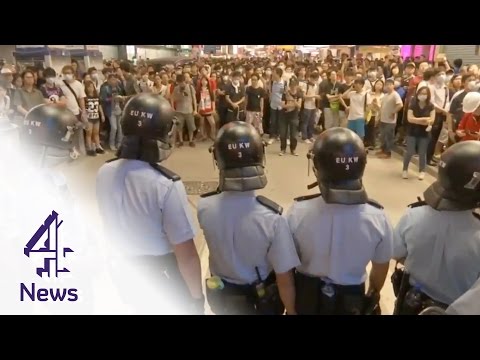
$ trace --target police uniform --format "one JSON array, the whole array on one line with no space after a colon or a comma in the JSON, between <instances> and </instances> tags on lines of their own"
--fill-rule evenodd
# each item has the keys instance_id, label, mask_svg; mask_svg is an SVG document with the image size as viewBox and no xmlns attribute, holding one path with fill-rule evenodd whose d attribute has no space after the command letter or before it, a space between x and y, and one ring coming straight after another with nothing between
<instances>
[{"instance_id":1,"label":"police uniform","mask_svg":"<svg viewBox=\"0 0 480 360\"><path fill-rule=\"evenodd\" d=\"M217 314L248 314L283 313L283 307L279 301L278 291L274 289L275 275L288 272L300 264L285 218L281 216L283 209L277 204L262 196L256 196L254 190L265 187L267 182L263 167L263 144L259 135L251 125L243 122L233 122L226 125L220 130L214 146L215 157L220 170L220 185L217 191L203 195L198 204L198 219L205 236L210 253L209 261L211 276L221 279L223 289L210 289L207 281L207 298L213 312ZM274 292L268 295L275 297L267 307L261 309L255 294L255 286L263 283Z\"/></svg>"},{"instance_id":2,"label":"police uniform","mask_svg":"<svg viewBox=\"0 0 480 360\"><path fill-rule=\"evenodd\" d=\"M465 141L456 144L443 153L439 166L438 179L424 193L425 201L420 201L411 205L396 227L394 234L394 258L400 260L404 259L405 269L399 277L405 277L403 286L397 285L398 291L395 314L416 314L427 306L435 305L445 308L472 287L479 277L480 271L480 216L473 211L480 200L478 185L478 171L480 171L480 143L473 141Z\"/></svg>"},{"instance_id":3,"label":"police uniform","mask_svg":"<svg viewBox=\"0 0 480 360\"><path fill-rule=\"evenodd\" d=\"M196 233L188 203L185 188L179 176L158 164L171 154L170 134L173 128L174 113L169 103L164 99L152 94L140 94L130 100L126 107L122 121L122 130L124 135L117 159L113 159L102 166L97 175L97 198L106 231L105 235L113 253L111 268L112 277L117 285L124 300L138 311L149 313L185 313L188 303L192 300L179 269L173 247L193 239ZM200 305L203 310L203 299L199 299ZM178 307L173 305L179 303Z\"/></svg>"},{"instance_id":4,"label":"police uniform","mask_svg":"<svg viewBox=\"0 0 480 360\"><path fill-rule=\"evenodd\" d=\"M480 315L480 279L475 282L472 288L459 298L446 309L446 314L451 315Z\"/></svg>"},{"instance_id":5,"label":"police uniform","mask_svg":"<svg viewBox=\"0 0 480 360\"><path fill-rule=\"evenodd\" d=\"M392 254L393 230L382 206L368 198L361 182L366 160L365 150L359 137L349 129L333 128L323 133L316 141L308 158L313 158L321 194L307 196L296 198L287 215L289 226L302 264L296 268L297 310L298 314L359 314L365 312L365 308L371 305L377 307L365 295L366 268L369 262L381 264L388 263Z\"/></svg>"}]
</instances>

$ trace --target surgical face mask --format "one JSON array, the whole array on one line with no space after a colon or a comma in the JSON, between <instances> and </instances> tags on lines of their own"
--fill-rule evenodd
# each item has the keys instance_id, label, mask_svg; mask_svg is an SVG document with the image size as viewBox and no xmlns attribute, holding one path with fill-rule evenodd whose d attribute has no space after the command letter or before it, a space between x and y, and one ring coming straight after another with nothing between
<instances>
[{"instance_id":1,"label":"surgical face mask","mask_svg":"<svg viewBox=\"0 0 480 360\"><path fill-rule=\"evenodd\" d=\"M467 85L467 89L471 91L473 91L476 87L476 81L472 80L473 81L469 81Z\"/></svg>"},{"instance_id":2,"label":"surgical face mask","mask_svg":"<svg viewBox=\"0 0 480 360\"><path fill-rule=\"evenodd\" d=\"M64 74L64 76L65 80L70 81L74 80L73 79L73 74Z\"/></svg>"},{"instance_id":3,"label":"surgical face mask","mask_svg":"<svg viewBox=\"0 0 480 360\"><path fill-rule=\"evenodd\" d=\"M91 73L91 78L95 80L98 79L98 74L97 73L93 73L92 75Z\"/></svg>"},{"instance_id":4,"label":"surgical face mask","mask_svg":"<svg viewBox=\"0 0 480 360\"><path fill-rule=\"evenodd\" d=\"M421 94L423 95L418 95L418 100L421 101L426 101L427 99L427 95L425 95Z\"/></svg>"},{"instance_id":5,"label":"surgical face mask","mask_svg":"<svg viewBox=\"0 0 480 360\"><path fill-rule=\"evenodd\" d=\"M239 80L235 80L231 82L233 83L232 84L235 86L239 86L240 82Z\"/></svg>"},{"instance_id":6,"label":"surgical face mask","mask_svg":"<svg viewBox=\"0 0 480 360\"><path fill-rule=\"evenodd\" d=\"M453 75L446 75L446 78L445 78L448 83L451 79L452 79Z\"/></svg>"},{"instance_id":7,"label":"surgical face mask","mask_svg":"<svg viewBox=\"0 0 480 360\"><path fill-rule=\"evenodd\" d=\"M397 88L401 86L399 85L401 85L399 81L395 81L394 83L394 87Z\"/></svg>"},{"instance_id":8,"label":"surgical face mask","mask_svg":"<svg viewBox=\"0 0 480 360\"><path fill-rule=\"evenodd\" d=\"M377 77L377 72L371 72L368 74L368 78L371 80L375 80Z\"/></svg>"},{"instance_id":9,"label":"surgical face mask","mask_svg":"<svg viewBox=\"0 0 480 360\"><path fill-rule=\"evenodd\" d=\"M229 78L228 76L225 76L221 79L223 79L223 82L227 82Z\"/></svg>"},{"instance_id":10,"label":"surgical face mask","mask_svg":"<svg viewBox=\"0 0 480 360\"><path fill-rule=\"evenodd\" d=\"M48 77L50 78L46 78L46 80L47 84L52 85L55 83L55 78L53 77Z\"/></svg>"},{"instance_id":11,"label":"surgical face mask","mask_svg":"<svg viewBox=\"0 0 480 360\"><path fill-rule=\"evenodd\" d=\"M446 79L446 75L442 74L443 75L439 75L436 80L438 81L436 82L440 85L443 85L444 84Z\"/></svg>"},{"instance_id":12,"label":"surgical face mask","mask_svg":"<svg viewBox=\"0 0 480 360\"><path fill-rule=\"evenodd\" d=\"M264 73L268 76L270 76L272 73L272 71L270 70L268 70Z\"/></svg>"}]
</instances>

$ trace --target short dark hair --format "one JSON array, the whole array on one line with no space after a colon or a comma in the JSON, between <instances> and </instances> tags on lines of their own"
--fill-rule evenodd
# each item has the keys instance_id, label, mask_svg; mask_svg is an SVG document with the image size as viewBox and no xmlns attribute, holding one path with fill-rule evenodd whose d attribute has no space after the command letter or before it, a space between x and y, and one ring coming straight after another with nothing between
<instances>
[{"instance_id":1,"label":"short dark hair","mask_svg":"<svg viewBox=\"0 0 480 360\"><path fill-rule=\"evenodd\" d=\"M132 71L132 67L130 63L126 61L124 61L124 60L120 62L120 69L123 71L127 72L127 73Z\"/></svg>"},{"instance_id":2,"label":"short dark hair","mask_svg":"<svg viewBox=\"0 0 480 360\"><path fill-rule=\"evenodd\" d=\"M31 70L26 70L24 72L23 70L21 77L22 77L22 81L23 79L24 81L26 74L30 73L33 76L35 76L34 72Z\"/></svg>"},{"instance_id":3,"label":"short dark hair","mask_svg":"<svg viewBox=\"0 0 480 360\"><path fill-rule=\"evenodd\" d=\"M111 67L106 67L102 69L102 74L105 75L108 73L110 73L114 72L114 69Z\"/></svg>"},{"instance_id":4,"label":"short dark hair","mask_svg":"<svg viewBox=\"0 0 480 360\"><path fill-rule=\"evenodd\" d=\"M356 80L355 78L354 84L359 84L363 86L364 86L365 82L366 81L362 78L357 78Z\"/></svg>"},{"instance_id":5,"label":"short dark hair","mask_svg":"<svg viewBox=\"0 0 480 360\"><path fill-rule=\"evenodd\" d=\"M231 75L232 79L234 77L240 77L242 76L240 72L238 71L234 71Z\"/></svg>"},{"instance_id":6,"label":"short dark hair","mask_svg":"<svg viewBox=\"0 0 480 360\"><path fill-rule=\"evenodd\" d=\"M385 80L385 84L389 83L393 85L394 83L394 79L390 78L389 78Z\"/></svg>"},{"instance_id":7,"label":"short dark hair","mask_svg":"<svg viewBox=\"0 0 480 360\"><path fill-rule=\"evenodd\" d=\"M460 58L458 58L453 61L454 66L458 67L459 69L462 66L463 62L464 61Z\"/></svg>"},{"instance_id":8,"label":"short dark hair","mask_svg":"<svg viewBox=\"0 0 480 360\"><path fill-rule=\"evenodd\" d=\"M462 84L465 84L467 80L471 78L472 77L474 77L474 75L469 73L470 74L466 74L462 76L462 81L461 79Z\"/></svg>"},{"instance_id":9,"label":"short dark hair","mask_svg":"<svg viewBox=\"0 0 480 360\"><path fill-rule=\"evenodd\" d=\"M62 73L66 71L72 71L70 72L74 73L74 70L72 66L70 65L65 65L64 67L63 65L62 72Z\"/></svg>"},{"instance_id":10,"label":"short dark hair","mask_svg":"<svg viewBox=\"0 0 480 360\"><path fill-rule=\"evenodd\" d=\"M185 76L182 74L178 74L176 77L176 81L179 82L184 82L185 80Z\"/></svg>"},{"instance_id":11,"label":"short dark hair","mask_svg":"<svg viewBox=\"0 0 480 360\"><path fill-rule=\"evenodd\" d=\"M90 67L89 69L88 67L87 73L90 74L95 71L97 71L96 67Z\"/></svg>"},{"instance_id":12,"label":"short dark hair","mask_svg":"<svg viewBox=\"0 0 480 360\"><path fill-rule=\"evenodd\" d=\"M110 73L107 78L107 80L110 80L112 78L117 78L116 75L117 74L114 74Z\"/></svg>"},{"instance_id":13,"label":"short dark hair","mask_svg":"<svg viewBox=\"0 0 480 360\"><path fill-rule=\"evenodd\" d=\"M251 75L250 79L255 78L253 77L257 78L257 81L259 79L259 75L258 75L255 73Z\"/></svg>"},{"instance_id":14,"label":"short dark hair","mask_svg":"<svg viewBox=\"0 0 480 360\"><path fill-rule=\"evenodd\" d=\"M56 77L56 72L53 68L49 67L47 67L44 71L44 76L45 78Z\"/></svg>"},{"instance_id":15,"label":"short dark hair","mask_svg":"<svg viewBox=\"0 0 480 360\"><path fill-rule=\"evenodd\" d=\"M281 68L277 67L275 69L275 73L280 77L282 77L283 73L283 70Z\"/></svg>"}]
</instances>

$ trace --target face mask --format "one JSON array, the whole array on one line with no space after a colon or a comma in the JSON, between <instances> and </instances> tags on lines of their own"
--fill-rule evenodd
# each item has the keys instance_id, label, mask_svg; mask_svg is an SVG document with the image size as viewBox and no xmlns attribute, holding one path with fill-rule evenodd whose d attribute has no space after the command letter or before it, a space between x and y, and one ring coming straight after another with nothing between
<instances>
[{"instance_id":1,"label":"face mask","mask_svg":"<svg viewBox=\"0 0 480 360\"><path fill-rule=\"evenodd\" d=\"M446 75L446 78L445 78L448 83L451 79L452 79L453 75Z\"/></svg>"},{"instance_id":2,"label":"face mask","mask_svg":"<svg viewBox=\"0 0 480 360\"><path fill-rule=\"evenodd\" d=\"M467 86L468 90L473 91L475 89L476 85L476 81L469 81Z\"/></svg>"},{"instance_id":3,"label":"face mask","mask_svg":"<svg viewBox=\"0 0 480 360\"><path fill-rule=\"evenodd\" d=\"M223 82L227 82L229 78L228 76L225 76L221 79L223 79Z\"/></svg>"},{"instance_id":4,"label":"face mask","mask_svg":"<svg viewBox=\"0 0 480 360\"><path fill-rule=\"evenodd\" d=\"M401 86L399 85L401 85L399 81L395 81L394 83L394 87L397 88Z\"/></svg>"},{"instance_id":5,"label":"face mask","mask_svg":"<svg viewBox=\"0 0 480 360\"><path fill-rule=\"evenodd\" d=\"M98 79L98 74L97 73L93 73L92 75L91 73L91 78L95 80Z\"/></svg>"},{"instance_id":6,"label":"face mask","mask_svg":"<svg viewBox=\"0 0 480 360\"><path fill-rule=\"evenodd\" d=\"M426 101L427 99L427 95L419 95L418 98L419 101Z\"/></svg>"},{"instance_id":7,"label":"face mask","mask_svg":"<svg viewBox=\"0 0 480 360\"><path fill-rule=\"evenodd\" d=\"M50 79L50 77L46 79L46 81L49 85L53 85L55 81L55 78L51 77Z\"/></svg>"},{"instance_id":8,"label":"face mask","mask_svg":"<svg viewBox=\"0 0 480 360\"><path fill-rule=\"evenodd\" d=\"M377 75L377 74L376 72L372 72L368 74L368 78L372 80L376 79Z\"/></svg>"},{"instance_id":9,"label":"face mask","mask_svg":"<svg viewBox=\"0 0 480 360\"><path fill-rule=\"evenodd\" d=\"M439 85L443 85L446 79L446 75L441 75L437 77L437 82Z\"/></svg>"},{"instance_id":10,"label":"face mask","mask_svg":"<svg viewBox=\"0 0 480 360\"><path fill-rule=\"evenodd\" d=\"M239 80L235 80L231 83L235 86L239 86L240 82Z\"/></svg>"},{"instance_id":11,"label":"face mask","mask_svg":"<svg viewBox=\"0 0 480 360\"><path fill-rule=\"evenodd\" d=\"M272 71L268 70L265 72L267 76L270 76L272 73Z\"/></svg>"},{"instance_id":12,"label":"face mask","mask_svg":"<svg viewBox=\"0 0 480 360\"><path fill-rule=\"evenodd\" d=\"M65 80L70 81L74 80L73 79L73 74L64 74L64 76Z\"/></svg>"}]
</instances>

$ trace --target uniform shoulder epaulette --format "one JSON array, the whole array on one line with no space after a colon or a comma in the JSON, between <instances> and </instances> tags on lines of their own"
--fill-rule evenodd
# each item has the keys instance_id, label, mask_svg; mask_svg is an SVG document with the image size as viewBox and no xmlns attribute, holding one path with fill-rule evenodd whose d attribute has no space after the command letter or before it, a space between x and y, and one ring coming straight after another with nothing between
<instances>
[{"instance_id":1,"label":"uniform shoulder epaulette","mask_svg":"<svg viewBox=\"0 0 480 360\"><path fill-rule=\"evenodd\" d=\"M417 197L417 199L418 201L408 205L409 208L414 208L427 205L427 203L419 197Z\"/></svg>"},{"instance_id":2,"label":"uniform shoulder epaulette","mask_svg":"<svg viewBox=\"0 0 480 360\"><path fill-rule=\"evenodd\" d=\"M283 212L283 207L271 200L263 196L259 195L260 196L256 196L256 200L261 204L266 207L272 210L276 213L281 215Z\"/></svg>"},{"instance_id":3,"label":"uniform shoulder epaulette","mask_svg":"<svg viewBox=\"0 0 480 360\"><path fill-rule=\"evenodd\" d=\"M480 209L475 209L472 213L474 217L478 220L480 220Z\"/></svg>"},{"instance_id":4,"label":"uniform shoulder epaulette","mask_svg":"<svg viewBox=\"0 0 480 360\"><path fill-rule=\"evenodd\" d=\"M109 163L120 159L118 157L114 157L116 158L113 158L109 160L106 161L106 163Z\"/></svg>"},{"instance_id":5,"label":"uniform shoulder epaulette","mask_svg":"<svg viewBox=\"0 0 480 360\"><path fill-rule=\"evenodd\" d=\"M384 209L384 208L381 204L376 201L372 199L368 199L367 202L370 205L375 207L379 209Z\"/></svg>"},{"instance_id":6,"label":"uniform shoulder epaulette","mask_svg":"<svg viewBox=\"0 0 480 360\"><path fill-rule=\"evenodd\" d=\"M156 163L151 163L150 166L159 172L163 175L170 180L175 181L173 182L181 180L181 177L177 174L170 170Z\"/></svg>"},{"instance_id":7,"label":"uniform shoulder epaulette","mask_svg":"<svg viewBox=\"0 0 480 360\"><path fill-rule=\"evenodd\" d=\"M303 201L308 200L319 197L320 195L321 197L321 193L316 194L303 196L302 196L295 198L294 197L294 201Z\"/></svg>"},{"instance_id":8,"label":"uniform shoulder epaulette","mask_svg":"<svg viewBox=\"0 0 480 360\"><path fill-rule=\"evenodd\" d=\"M201 198L204 198L219 194L222 192L218 189L217 190L205 193L200 195Z\"/></svg>"}]
</instances>

